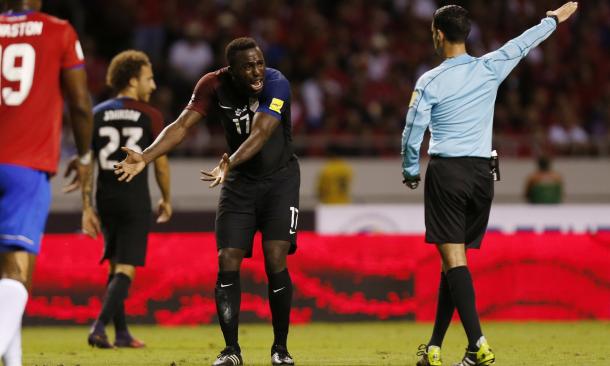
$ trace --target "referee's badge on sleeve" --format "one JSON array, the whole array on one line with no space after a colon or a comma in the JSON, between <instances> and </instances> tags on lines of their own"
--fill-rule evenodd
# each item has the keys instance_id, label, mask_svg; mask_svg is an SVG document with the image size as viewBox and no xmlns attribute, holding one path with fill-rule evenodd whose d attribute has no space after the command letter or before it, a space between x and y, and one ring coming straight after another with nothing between
<instances>
[{"instance_id":1,"label":"referee's badge on sleeve","mask_svg":"<svg viewBox=\"0 0 610 366\"><path fill-rule=\"evenodd\" d=\"M283 107L284 101L280 99L276 98L273 98L270 104L269 108L273 111L278 112L276 113L281 113L281 108Z\"/></svg>"},{"instance_id":2,"label":"referee's badge on sleeve","mask_svg":"<svg viewBox=\"0 0 610 366\"><path fill-rule=\"evenodd\" d=\"M416 100L417 100L418 94L418 92L417 91L413 91L408 107L410 108L414 105Z\"/></svg>"}]
</instances>

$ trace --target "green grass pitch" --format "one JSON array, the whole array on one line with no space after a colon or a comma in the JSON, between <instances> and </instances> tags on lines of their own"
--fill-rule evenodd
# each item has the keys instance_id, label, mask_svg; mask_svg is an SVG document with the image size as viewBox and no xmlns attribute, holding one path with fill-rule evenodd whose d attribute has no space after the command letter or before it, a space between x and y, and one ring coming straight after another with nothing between
<instances>
[{"instance_id":1,"label":"green grass pitch","mask_svg":"<svg viewBox=\"0 0 610 366\"><path fill-rule=\"evenodd\" d=\"M92 349L86 343L87 327L26 327L23 332L24 352L24 366L85 366L120 365L175 366L210 365L223 344L220 331L216 325L193 327L131 326L132 333L146 342L148 348L135 350L108 350ZM432 325L409 322L365 322L359 323L318 323L291 326L288 347L298 365L414 365L417 359L415 353L418 345L428 340ZM576 322L508 323L483 322L483 329L497 357L497 365L509 366L526 365L567 365L610 366L610 322ZM245 324L240 327L240 342L245 365L270 365L269 351L272 340L272 330L269 324ZM457 362L463 354L466 339L460 324L454 322L450 328L444 343L442 356L445 366ZM109 328L111 339L114 332Z\"/></svg>"}]
</instances>

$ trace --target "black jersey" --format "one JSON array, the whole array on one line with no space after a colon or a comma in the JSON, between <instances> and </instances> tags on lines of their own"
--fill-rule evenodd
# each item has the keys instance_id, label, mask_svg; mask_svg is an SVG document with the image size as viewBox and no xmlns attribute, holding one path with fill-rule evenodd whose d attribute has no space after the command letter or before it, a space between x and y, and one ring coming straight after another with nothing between
<instances>
[{"instance_id":1,"label":"black jersey","mask_svg":"<svg viewBox=\"0 0 610 366\"><path fill-rule=\"evenodd\" d=\"M290 105L291 101L289 82L279 71L271 68L266 68L265 73L263 90L257 95L252 97L236 88L227 67L204 75L196 85L192 98L186 108L200 113L207 118L220 120L223 126L227 142L231 153L235 152L239 147L249 136L252 121L255 113L261 112L269 114L280 120L280 125L273 132L260 151L249 160L231 170L230 174L244 175L253 178L259 178L267 176L279 170L294 158L291 133Z\"/></svg>"},{"instance_id":2,"label":"black jersey","mask_svg":"<svg viewBox=\"0 0 610 366\"><path fill-rule=\"evenodd\" d=\"M114 173L114 165L124 159L126 154L120 148L125 146L139 153L152 143L163 127L163 121L161 113L146 103L127 98L118 98L108 100L97 105L94 109L94 125L92 145L92 149L98 163L97 187L96 196L98 211L147 211L151 209L147 169L134 177L132 181L128 183L119 181Z\"/></svg>"}]
</instances>

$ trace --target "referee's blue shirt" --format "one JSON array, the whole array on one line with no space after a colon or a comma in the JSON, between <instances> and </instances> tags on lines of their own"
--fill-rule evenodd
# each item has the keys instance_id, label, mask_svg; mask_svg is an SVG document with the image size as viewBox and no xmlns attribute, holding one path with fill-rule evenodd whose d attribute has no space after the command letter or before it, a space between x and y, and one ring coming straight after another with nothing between
<instances>
[{"instance_id":1,"label":"referee's blue shirt","mask_svg":"<svg viewBox=\"0 0 610 366\"><path fill-rule=\"evenodd\" d=\"M419 174L419 153L425 130L429 127L431 136L428 154L444 157L482 157L489 158L491 154L492 129L495 99L499 85L527 53L548 37L558 26L553 18L548 17L516 38L508 42L502 48L478 58L465 54L447 59L437 67L423 74L417 82L410 102L402 138L403 174L413 177Z\"/></svg>"}]
</instances>

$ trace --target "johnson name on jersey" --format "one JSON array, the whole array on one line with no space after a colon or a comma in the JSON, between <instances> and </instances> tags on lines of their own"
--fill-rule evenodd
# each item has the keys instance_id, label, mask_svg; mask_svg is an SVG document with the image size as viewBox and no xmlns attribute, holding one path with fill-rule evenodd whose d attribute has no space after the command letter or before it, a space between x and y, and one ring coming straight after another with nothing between
<instances>
[{"instance_id":1,"label":"johnson name on jersey","mask_svg":"<svg viewBox=\"0 0 610 366\"><path fill-rule=\"evenodd\" d=\"M163 121L161 113L146 103L127 98L115 98L101 103L94 108L94 125L92 149L96 157L98 170L97 181L97 200L98 208L104 211L121 210L145 211L150 210L150 197L146 170L137 176L129 183L119 182L114 172L114 165L125 158L126 154L120 148L125 146L135 151L140 152L152 143L163 127Z\"/></svg>"}]
</instances>

